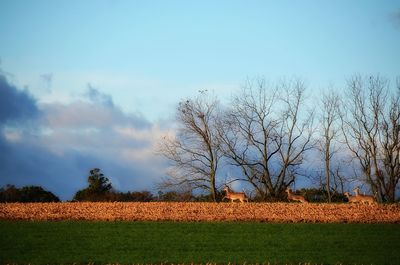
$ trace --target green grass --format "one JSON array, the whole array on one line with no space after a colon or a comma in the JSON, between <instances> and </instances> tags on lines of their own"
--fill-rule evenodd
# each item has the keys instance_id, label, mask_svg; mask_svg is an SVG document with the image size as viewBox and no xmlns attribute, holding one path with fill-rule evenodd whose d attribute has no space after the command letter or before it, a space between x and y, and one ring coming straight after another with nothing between
<instances>
[{"instance_id":1,"label":"green grass","mask_svg":"<svg viewBox=\"0 0 400 265\"><path fill-rule=\"evenodd\" d=\"M232 223L118 222L24 222L0 221L0 263L36 264L94 263L158 263L162 262L175 263L180 262L253 263L257 262L286 263L294 263L305 262L331 264L341 263L346 264L400 264L400 225L388 224L304 224Z\"/></svg>"}]
</instances>

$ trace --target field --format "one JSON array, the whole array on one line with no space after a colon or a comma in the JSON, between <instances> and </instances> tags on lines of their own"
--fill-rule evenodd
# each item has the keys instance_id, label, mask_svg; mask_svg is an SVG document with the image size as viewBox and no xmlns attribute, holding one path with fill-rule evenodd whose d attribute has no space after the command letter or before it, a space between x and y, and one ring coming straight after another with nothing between
<instances>
[{"instance_id":1,"label":"field","mask_svg":"<svg viewBox=\"0 0 400 265\"><path fill-rule=\"evenodd\" d=\"M36 220L40 221L57 220L88 220L131 221L240 221L284 223L288 222L327 223L400 223L400 204L380 205L340 204L325 204L275 203L188 203L166 202L151 202L149 203L28 203L24 204L18 203L0 204L0 220Z\"/></svg>"},{"instance_id":2,"label":"field","mask_svg":"<svg viewBox=\"0 0 400 265\"><path fill-rule=\"evenodd\" d=\"M271 262L280 264L305 262L313 264L400 264L400 226L395 224L311 224L305 223L293 224L283 223L277 224L244 222L101 222L73 221L49 222L0 221L0 263L37 264L83 264L94 263L98 264L115 263L125 264L142 263L202 263L211 262L221 264L233 263L242 264Z\"/></svg>"},{"instance_id":3,"label":"field","mask_svg":"<svg viewBox=\"0 0 400 265\"><path fill-rule=\"evenodd\" d=\"M400 208L398 204L376 205L275 203L179 203L153 202L147 203L14 203L0 204L0 264L83 264L94 263L98 264L117 263L123 264L144 263L160 264L195 263L241 264L245 263L300 264L400 264Z\"/></svg>"}]
</instances>

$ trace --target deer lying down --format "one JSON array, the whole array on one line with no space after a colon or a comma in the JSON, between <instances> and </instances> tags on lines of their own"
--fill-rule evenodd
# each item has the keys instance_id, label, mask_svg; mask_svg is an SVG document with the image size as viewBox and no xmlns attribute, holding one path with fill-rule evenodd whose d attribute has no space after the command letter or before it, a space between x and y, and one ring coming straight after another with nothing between
<instances>
[{"instance_id":1,"label":"deer lying down","mask_svg":"<svg viewBox=\"0 0 400 265\"><path fill-rule=\"evenodd\" d=\"M357 196L352 196L348 193L350 192L344 192L344 195L348 198L348 202L351 203L357 203L361 201L355 197Z\"/></svg>"},{"instance_id":2,"label":"deer lying down","mask_svg":"<svg viewBox=\"0 0 400 265\"><path fill-rule=\"evenodd\" d=\"M349 202L356 203L360 202L363 203L367 203L370 205L375 204L377 203L374 197L370 195L364 195L360 194L360 192L359 188L357 188L352 191L355 193L355 196L351 196L351 202L350 199L348 196L350 196L349 193L345 194L349 199Z\"/></svg>"},{"instance_id":3,"label":"deer lying down","mask_svg":"<svg viewBox=\"0 0 400 265\"><path fill-rule=\"evenodd\" d=\"M376 203L375 199L371 196L361 195L357 193L356 194L355 196L351 196L348 192L345 192L344 195L348 198L348 202L351 203L363 203L367 202L369 205L376 204Z\"/></svg>"},{"instance_id":4,"label":"deer lying down","mask_svg":"<svg viewBox=\"0 0 400 265\"><path fill-rule=\"evenodd\" d=\"M226 193L226 195L221 199L224 200L226 198L231 200L232 203L235 200L240 200L241 203L245 202L244 201L248 202L248 199L245 193L243 192L235 192L231 191L228 187L225 187L224 190Z\"/></svg>"},{"instance_id":5,"label":"deer lying down","mask_svg":"<svg viewBox=\"0 0 400 265\"><path fill-rule=\"evenodd\" d=\"M304 203L308 203L308 202L303 196L294 194L290 188L286 188L286 190L285 190L288 194L288 200L297 201Z\"/></svg>"}]
</instances>

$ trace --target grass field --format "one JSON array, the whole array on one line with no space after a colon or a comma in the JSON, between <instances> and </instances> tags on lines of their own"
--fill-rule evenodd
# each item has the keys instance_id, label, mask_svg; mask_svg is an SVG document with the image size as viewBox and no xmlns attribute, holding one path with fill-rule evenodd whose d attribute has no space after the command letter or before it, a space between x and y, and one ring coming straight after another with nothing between
<instances>
[{"instance_id":1,"label":"grass field","mask_svg":"<svg viewBox=\"0 0 400 265\"><path fill-rule=\"evenodd\" d=\"M305 262L329 264L400 264L400 225L392 224L286 224L215 222L96 222L78 221L42 222L0 221L0 263L36 264L97 263L101 264L110 263L155 263L166 262L170 263L187 262L246 263L267 262L282 264Z\"/></svg>"}]
</instances>

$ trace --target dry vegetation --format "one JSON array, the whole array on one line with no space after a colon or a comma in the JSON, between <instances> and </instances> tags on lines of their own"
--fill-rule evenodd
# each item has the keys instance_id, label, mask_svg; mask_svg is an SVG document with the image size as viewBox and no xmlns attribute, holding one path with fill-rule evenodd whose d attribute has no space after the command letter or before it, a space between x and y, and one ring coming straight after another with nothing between
<instances>
[{"instance_id":1,"label":"dry vegetation","mask_svg":"<svg viewBox=\"0 0 400 265\"><path fill-rule=\"evenodd\" d=\"M270 222L312 222L333 223L337 222L354 223L400 223L400 204L376 205L348 204L313 204L285 203L195 203L171 202L129 203L117 202L115 203L12 203L0 204L0 219L5 220L105 220L112 221L116 220L137 221L247 221Z\"/></svg>"}]
</instances>

